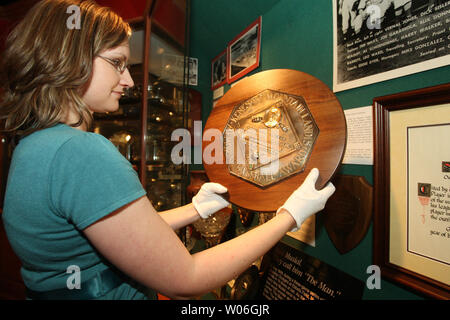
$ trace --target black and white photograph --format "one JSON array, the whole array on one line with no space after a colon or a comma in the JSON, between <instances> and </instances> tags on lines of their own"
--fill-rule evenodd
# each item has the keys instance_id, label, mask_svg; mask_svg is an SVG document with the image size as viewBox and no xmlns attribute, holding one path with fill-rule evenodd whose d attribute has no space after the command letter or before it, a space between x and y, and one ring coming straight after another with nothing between
<instances>
[{"instance_id":1,"label":"black and white photograph","mask_svg":"<svg viewBox=\"0 0 450 320\"><path fill-rule=\"evenodd\" d=\"M443 66L450 64L450 39L448 30L450 25L450 0L333 0L334 58L333 87L334 92L345 90L407 75Z\"/></svg>"},{"instance_id":2,"label":"black and white photograph","mask_svg":"<svg viewBox=\"0 0 450 320\"><path fill-rule=\"evenodd\" d=\"M211 89L213 90L223 85L227 82L227 76L226 72L227 68L227 53L225 48L219 55L218 55L212 60L211 67L211 73L212 77L211 84Z\"/></svg>"},{"instance_id":3,"label":"black and white photograph","mask_svg":"<svg viewBox=\"0 0 450 320\"><path fill-rule=\"evenodd\" d=\"M230 42L227 49L228 53L228 64L227 81L230 83L242 77L259 66L260 46L261 18L261 16Z\"/></svg>"},{"instance_id":4,"label":"black and white photograph","mask_svg":"<svg viewBox=\"0 0 450 320\"><path fill-rule=\"evenodd\" d=\"M197 86L198 82L198 58L194 58L190 57L188 59L188 65L185 67L187 67L186 74L188 74L188 85Z\"/></svg>"},{"instance_id":5,"label":"black and white photograph","mask_svg":"<svg viewBox=\"0 0 450 320\"><path fill-rule=\"evenodd\" d=\"M185 76L188 77L184 81L190 85L196 86L198 82L198 58L186 57L186 60L182 55L166 54L162 54L161 73L161 79L176 84L182 84ZM183 68L184 67L185 71L183 74Z\"/></svg>"}]
</instances>

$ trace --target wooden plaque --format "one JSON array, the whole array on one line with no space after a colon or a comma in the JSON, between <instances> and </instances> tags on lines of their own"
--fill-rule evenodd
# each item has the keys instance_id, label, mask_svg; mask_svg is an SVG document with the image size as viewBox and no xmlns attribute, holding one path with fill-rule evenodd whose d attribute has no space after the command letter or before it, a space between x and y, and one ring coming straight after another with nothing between
<instances>
[{"instance_id":1,"label":"wooden plaque","mask_svg":"<svg viewBox=\"0 0 450 320\"><path fill-rule=\"evenodd\" d=\"M324 224L329 236L339 253L344 254L348 252L357 246L365 236L369 227L371 221L373 209L373 190L372 186L368 184L364 177L347 175L337 175L332 181L336 188L336 192L328 200L324 210Z\"/></svg>"},{"instance_id":2,"label":"wooden plaque","mask_svg":"<svg viewBox=\"0 0 450 320\"><path fill-rule=\"evenodd\" d=\"M267 185L254 183L230 172L224 151L223 161L217 161L209 164L204 161L204 168L210 181L220 183L229 189L229 202L249 210L267 212L276 211L287 199L294 190L300 186L312 168L319 168L320 174L316 186L317 190L323 188L334 175L342 161L346 142L346 124L342 107L333 92L320 80L306 73L294 70L284 69L275 69L258 73L240 81L227 92L217 103L210 115L205 126L204 133L209 129L216 129L223 133L234 110L238 108L267 91L279 93L285 96L294 97L306 103L308 111L318 129L318 133L301 168L291 174L285 175L278 180ZM210 149L209 144L215 142L204 139L202 149L205 157L205 148Z\"/></svg>"}]
</instances>

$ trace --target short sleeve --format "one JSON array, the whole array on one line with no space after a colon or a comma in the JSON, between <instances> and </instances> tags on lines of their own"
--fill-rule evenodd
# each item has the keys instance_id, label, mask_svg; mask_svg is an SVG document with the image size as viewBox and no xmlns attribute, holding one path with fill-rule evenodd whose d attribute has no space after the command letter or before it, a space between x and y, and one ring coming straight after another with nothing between
<instances>
[{"instance_id":1,"label":"short sleeve","mask_svg":"<svg viewBox=\"0 0 450 320\"><path fill-rule=\"evenodd\" d=\"M98 134L82 132L64 143L58 150L52 162L49 177L49 198L50 206L56 214L70 221L80 230L85 228L114 211L146 194L140 182L136 172L131 165L119 152L110 141Z\"/></svg>"}]
</instances>

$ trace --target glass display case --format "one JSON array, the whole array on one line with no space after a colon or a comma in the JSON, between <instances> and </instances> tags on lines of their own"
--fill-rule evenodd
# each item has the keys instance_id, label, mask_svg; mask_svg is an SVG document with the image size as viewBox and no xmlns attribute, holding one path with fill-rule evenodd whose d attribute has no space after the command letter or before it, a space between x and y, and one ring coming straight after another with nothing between
<instances>
[{"instance_id":1,"label":"glass display case","mask_svg":"<svg viewBox=\"0 0 450 320\"><path fill-rule=\"evenodd\" d=\"M119 102L120 106L116 112L105 114L94 114L94 132L101 134L111 141L126 159L130 161L137 172L150 200L157 211L162 211L177 207L186 203L187 164L175 165L171 160L171 153L172 147L179 142L171 141L171 132L178 128L188 128L190 111L189 97L196 96L185 84L185 48L175 41L160 28L152 23L151 14L140 21L131 23L133 31L130 41L130 49L129 70L135 85L124 92Z\"/></svg>"}]
</instances>

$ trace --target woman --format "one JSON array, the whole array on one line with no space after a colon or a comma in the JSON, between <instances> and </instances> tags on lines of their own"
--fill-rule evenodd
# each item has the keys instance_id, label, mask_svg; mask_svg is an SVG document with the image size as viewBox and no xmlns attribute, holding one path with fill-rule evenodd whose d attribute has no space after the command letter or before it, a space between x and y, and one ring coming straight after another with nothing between
<instances>
[{"instance_id":1,"label":"woman","mask_svg":"<svg viewBox=\"0 0 450 320\"><path fill-rule=\"evenodd\" d=\"M215 183L205 183L191 204L158 214L149 201L134 170L107 139L90 131L93 112L105 113L117 110L119 98L124 89L134 85L126 66L130 54L128 40L131 32L129 25L107 8L102 8L89 1L63 0L46 0L37 4L9 36L2 66L5 92L0 108L0 114L5 123L5 130L15 137L18 143L14 151L9 174L3 216L4 223L10 243L23 264L21 272L30 298L41 299L138 299L155 298L155 291L174 298L186 298L202 294L220 286L238 275L280 240L287 231L299 227L306 218L323 208L334 187L330 184L321 191L315 190L314 185L319 173L315 168L300 188L293 193L271 221L237 238L193 255L188 252L173 230L189 224L200 218L205 218L229 204L218 193L225 193L227 188ZM67 28L67 8L75 4L80 10L80 28Z\"/></svg>"}]
</instances>

